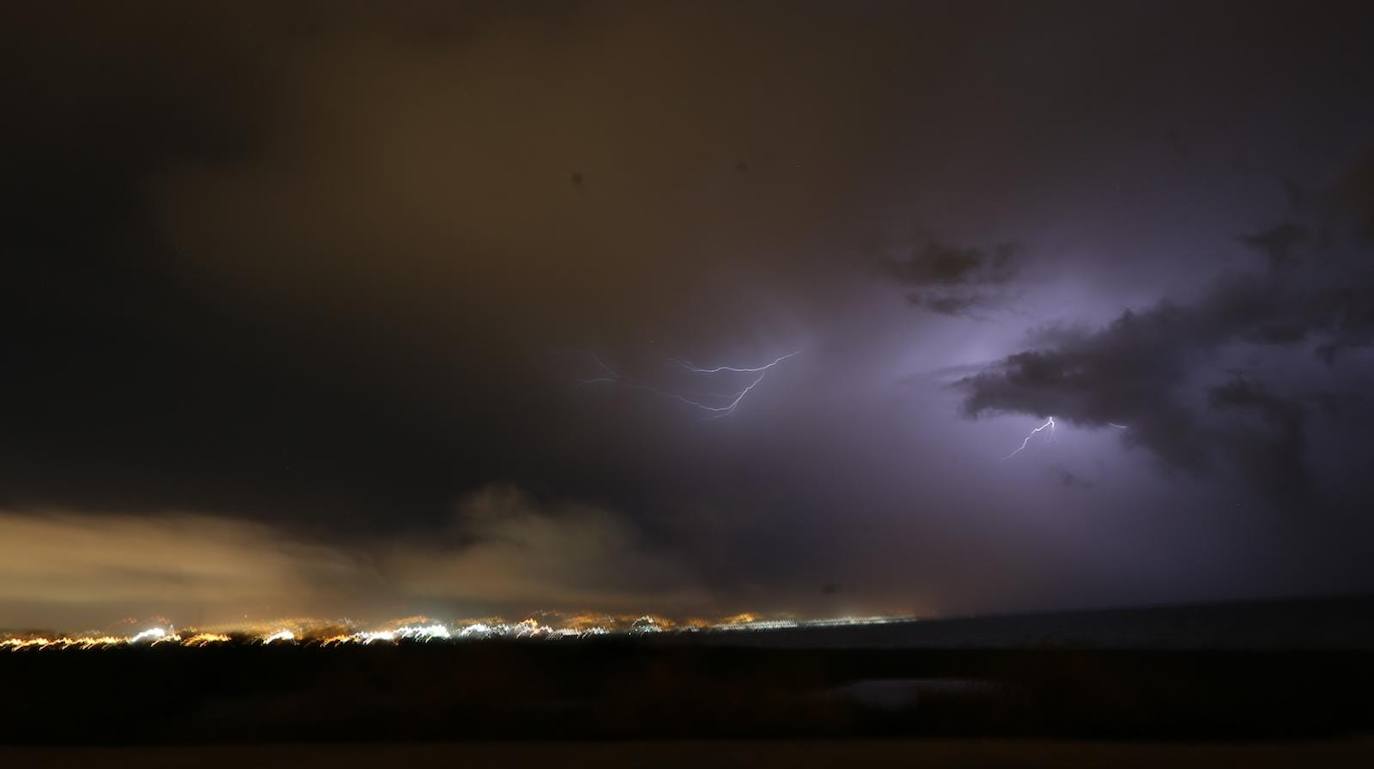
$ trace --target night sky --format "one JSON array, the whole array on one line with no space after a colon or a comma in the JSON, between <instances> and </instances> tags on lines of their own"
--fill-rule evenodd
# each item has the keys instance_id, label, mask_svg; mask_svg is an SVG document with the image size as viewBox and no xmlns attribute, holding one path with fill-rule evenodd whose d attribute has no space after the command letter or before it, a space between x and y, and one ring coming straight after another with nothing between
<instances>
[{"instance_id":1,"label":"night sky","mask_svg":"<svg viewBox=\"0 0 1374 769\"><path fill-rule=\"evenodd\" d=\"M86 627L157 615L184 624L292 616L478 616L552 609L718 616L735 612L948 614L1357 592L1374 587L1374 15L1365 3L321 3L8 3L0 13L0 218L0 627Z\"/></svg>"}]
</instances>

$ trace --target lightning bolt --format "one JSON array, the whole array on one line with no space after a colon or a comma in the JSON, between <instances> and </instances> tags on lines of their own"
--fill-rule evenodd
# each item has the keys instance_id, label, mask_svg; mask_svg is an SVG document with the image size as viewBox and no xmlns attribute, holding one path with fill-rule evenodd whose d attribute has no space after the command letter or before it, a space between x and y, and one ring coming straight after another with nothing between
<instances>
[{"instance_id":1,"label":"lightning bolt","mask_svg":"<svg viewBox=\"0 0 1374 769\"><path fill-rule=\"evenodd\" d=\"M1024 450L1028 445L1030 440L1037 434L1049 428L1052 437L1056 427L1054 416L1050 416L1044 423L1033 429L1028 433L1019 447L1004 457L1003 459L1009 459Z\"/></svg>"},{"instance_id":2,"label":"lightning bolt","mask_svg":"<svg viewBox=\"0 0 1374 769\"><path fill-rule=\"evenodd\" d=\"M601 376L578 380L582 384L607 383L619 383L621 380L619 373L613 369L607 364L597 355L592 355L593 358L602 372Z\"/></svg>"},{"instance_id":3,"label":"lightning bolt","mask_svg":"<svg viewBox=\"0 0 1374 769\"><path fill-rule=\"evenodd\" d=\"M713 418L719 418L730 415L756 386L763 381L765 374L760 372L758 376L747 386L737 394L727 406L713 407L678 396L679 400L705 410L714 414Z\"/></svg>"},{"instance_id":4,"label":"lightning bolt","mask_svg":"<svg viewBox=\"0 0 1374 769\"><path fill-rule=\"evenodd\" d=\"M734 393L711 396L689 396L677 391L664 389L648 384L625 379L618 371L608 365L598 356L593 356L602 375L579 380L583 384L609 383L667 398L708 413L708 419L719 419L732 415L744 400L764 379L768 371L782 362L799 354L798 350L780 356L762 365L749 367L723 365L706 368L696 366L682 359L670 359L671 364L695 374L705 375L747 373L756 375L744 388ZM729 398L728 402L720 406L699 399L704 397Z\"/></svg>"},{"instance_id":5,"label":"lightning bolt","mask_svg":"<svg viewBox=\"0 0 1374 769\"><path fill-rule=\"evenodd\" d=\"M798 355L801 351L797 350L778 357L766 364L755 367L738 367L722 365L710 368L703 368L697 367L682 359L671 359L673 364L696 374L713 374L725 372L736 373L760 373L765 372L783 361Z\"/></svg>"},{"instance_id":6,"label":"lightning bolt","mask_svg":"<svg viewBox=\"0 0 1374 769\"><path fill-rule=\"evenodd\" d=\"M1126 430L1130 428L1125 425L1109 422L1105 423L1110 427L1120 430Z\"/></svg>"}]
</instances>

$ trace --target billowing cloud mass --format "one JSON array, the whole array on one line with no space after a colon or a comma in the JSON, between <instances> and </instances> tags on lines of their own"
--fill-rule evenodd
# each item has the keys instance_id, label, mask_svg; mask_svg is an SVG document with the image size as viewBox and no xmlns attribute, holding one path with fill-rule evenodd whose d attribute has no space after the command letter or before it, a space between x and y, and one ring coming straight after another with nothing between
<instances>
[{"instance_id":1,"label":"billowing cloud mass","mask_svg":"<svg viewBox=\"0 0 1374 769\"><path fill-rule=\"evenodd\" d=\"M1258 8L1252 3L651 3L247 2L213 5L155 1L11 3L0 9L0 164L8 183L0 187L0 496L9 562L0 627L159 613L185 624L221 615L448 613L552 607L647 611L964 612L1326 592L1374 588L1365 470L1374 461L1368 253L1374 125L1374 29L1361 7ZM683 400L728 401L756 380L748 370L789 355L723 417ZM1003 459L1051 414L1059 427Z\"/></svg>"},{"instance_id":2,"label":"billowing cloud mass","mask_svg":"<svg viewBox=\"0 0 1374 769\"><path fill-rule=\"evenodd\" d=\"M250 611L259 616L274 612L285 617L311 609L320 589L333 583L352 584L356 576L357 563L330 548L293 541L263 525L230 519L192 515L127 516L94 517L69 514L23 514L8 511L0 515L0 609L7 625L22 622L61 627L60 623L71 623L77 628L112 622L130 614L181 616L183 622L226 622Z\"/></svg>"},{"instance_id":3,"label":"billowing cloud mass","mask_svg":"<svg viewBox=\"0 0 1374 769\"><path fill-rule=\"evenodd\" d=\"M413 541L385 551L381 563L391 579L404 586L407 593L466 607L471 611L510 611L512 607L635 612L657 604L698 614L714 611L712 600L692 574L668 552L655 552L623 517L591 506L576 504L552 508L543 507L515 488L491 488L477 493L461 505L445 543Z\"/></svg>"},{"instance_id":4,"label":"billowing cloud mass","mask_svg":"<svg viewBox=\"0 0 1374 769\"><path fill-rule=\"evenodd\" d=\"M1374 269L1370 269L1370 248L1343 218L1328 220L1318 232L1290 222L1241 239L1267 259L1260 269L1218 277L1196 299L1180 302L1167 300L1142 311L1128 311L1100 330L1058 326L1035 332L1037 345L957 382L969 416L1014 411L1096 428L1124 429L1127 442L1147 448L1167 465L1200 473L1218 463L1233 464L1270 497L1289 507L1317 503L1306 466L1312 460L1305 448L1308 412L1339 394L1348 400L1340 419L1368 419L1367 362L1347 359L1351 352L1374 344ZM1301 366L1272 356L1297 351L1321 361L1325 367L1305 377L1291 376Z\"/></svg>"},{"instance_id":5,"label":"billowing cloud mass","mask_svg":"<svg viewBox=\"0 0 1374 769\"><path fill-rule=\"evenodd\" d=\"M0 513L0 616L23 610L32 624L109 625L127 616L179 618L182 624L221 625L283 617L384 619L399 612L436 611L453 616L516 615L542 610L634 612L656 605L708 615L719 605L674 557L645 547L638 532L621 516L585 505L546 508L513 487L482 489L458 504L452 523L438 536L392 538L350 545L322 543L258 523L205 515L101 516Z\"/></svg>"}]
</instances>

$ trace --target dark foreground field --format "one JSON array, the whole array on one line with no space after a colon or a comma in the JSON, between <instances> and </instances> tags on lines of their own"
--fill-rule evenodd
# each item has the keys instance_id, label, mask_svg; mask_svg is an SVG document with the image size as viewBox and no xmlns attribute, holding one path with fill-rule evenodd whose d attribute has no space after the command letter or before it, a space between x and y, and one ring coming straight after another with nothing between
<instances>
[{"instance_id":1,"label":"dark foreground field","mask_svg":"<svg viewBox=\"0 0 1374 769\"><path fill-rule=\"evenodd\" d=\"M618 642L510 642L451 646L368 647L335 649L277 647L145 648L0 655L0 677L7 691L0 701L0 743L147 743L280 741L758 737L793 738L872 736L1036 736L1090 738L1309 738L1373 732L1374 655L1356 652L1254 652L776 650Z\"/></svg>"},{"instance_id":2,"label":"dark foreground field","mask_svg":"<svg viewBox=\"0 0 1374 769\"><path fill-rule=\"evenodd\" d=\"M703 769L791 767L930 767L934 769L971 769L989 767L1159 769L1163 767L1240 767L1258 769L1301 766L1340 769L1366 769L1374 759L1374 740L1336 740L1271 743L1196 743L1072 742L1024 740L931 740L644 742L599 742L343 744L94 748L0 748L0 766L32 769L177 769L188 766L209 769L300 769L319 766L334 769L376 769L380 767L407 767L485 769L532 766L566 769Z\"/></svg>"},{"instance_id":3,"label":"dark foreground field","mask_svg":"<svg viewBox=\"0 0 1374 769\"><path fill-rule=\"evenodd\" d=\"M880 740L852 745L880 759L905 750L933 756L955 744L997 753L1002 743L943 743L912 747L903 738L1171 741L1157 750L1193 750L1184 742L1223 741L1209 749L1246 750L1235 743L1286 741L1284 750L1370 751L1368 743L1347 740L1374 731L1374 653L1360 634L1369 623L1369 601L1066 615L863 628L552 641L543 640L333 647L258 645L124 647L99 650L29 650L0 654L0 743L18 746L242 745L278 743L271 756L307 750L287 743L316 743L351 759L373 751L418 750L414 743L473 741L470 746L441 748L449 755L499 755L491 741L537 740L545 744L520 750L570 751L557 741L580 740L572 755L599 755L595 740L769 740L776 757L798 749L820 761L832 740ZM1033 752L1116 751L1125 743L1093 747L1034 743ZM677 760L695 750L727 750L719 744L669 749L655 742L652 752ZM177 752L139 752L119 755L174 756ZM356 749L324 746L359 742Z\"/></svg>"}]
</instances>

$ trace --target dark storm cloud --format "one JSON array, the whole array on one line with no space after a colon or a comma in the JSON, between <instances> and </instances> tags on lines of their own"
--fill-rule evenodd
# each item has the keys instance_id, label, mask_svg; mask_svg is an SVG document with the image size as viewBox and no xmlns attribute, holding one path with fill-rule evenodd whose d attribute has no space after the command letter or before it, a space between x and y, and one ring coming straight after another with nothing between
<instances>
[{"instance_id":1,"label":"dark storm cloud","mask_svg":"<svg viewBox=\"0 0 1374 769\"><path fill-rule=\"evenodd\" d=\"M914 248L908 258L889 260L884 263L884 269L895 282L909 289L908 301L919 307L945 315L959 315L995 302L997 297L994 291L1012 280L1017 272L1014 260L1020 250L1015 244L1003 243L989 249L954 246L929 239L924 245Z\"/></svg>"},{"instance_id":2,"label":"dark storm cloud","mask_svg":"<svg viewBox=\"0 0 1374 769\"><path fill-rule=\"evenodd\" d=\"M1045 288L1040 276L1100 267L1084 302L1116 311L1120 286L1140 274L1189 285L1212 269L1185 255L1159 267L1131 250L1141 231L1175 232L1177 214L1214 215L1229 202L1182 171L1237 152L1284 169L1290 147L1337 147L1367 103L1358 78L1370 35L1344 11L1267 12L1248 5L701 3L52 3L9 3L0 12L3 275L0 290L0 506L18 518L61 509L73 522L23 535L49 544L88 528L154 560L180 538L200 554L194 522L169 534L131 526L176 511L245 523L226 540L315 562L314 543L356 565L369 586L388 542L405 556L388 562L436 601L525 600L536 594L623 606L639 600L747 596L754 606L914 606L913 591L959 602L1013 602L1008 586L1051 602L1048 572L1095 557L1050 558L1049 534L1004 533L1002 512L1037 514L995 478L936 471L979 439L934 396L920 403L888 387L919 360L929 369L1001 355L1025 317L986 311ZM1282 436L1284 422L1273 408L1223 395L1155 399L1221 340L1167 352L1176 333L1326 346L1337 368L1365 338L1354 280L1345 333L1314 327L1293 296L1321 283L1301 261L1290 283L1258 275L1229 289L1236 297L1145 311L1100 334L1070 330L978 384L988 410L1077 412L1085 424L1152 416L1125 434L1188 467L1198 412L1224 414L1236 435ZM578 386L598 354L638 381L659 382L668 360L752 366L797 349L731 419L705 420L641 391ZM297 592L318 580L245 555L229 557ZM471 499L477 489L522 488L499 524ZM876 280L867 242L917 243ZM1260 247L1305 254L1322 243L1320 223L1294 218L1312 235L1294 244L1261 234ZM1189 151L1161 175L1157 138L1176 126ZM1363 413L1343 387L1323 390L1321 407ZM1162 365L1122 386L1136 347ZM226 594L254 602L274 588L226 580ZM922 222L939 238L885 238L903 222ZM670 384L729 394L739 384L685 379ZM1253 377L1268 398L1293 399L1287 385ZM1227 302L1252 322L1201 318ZM907 313L890 295L895 284L927 312ZM1085 256L1062 257L1050 245L1086 241ZM1035 244L1031 258L995 245L1009 239ZM552 552L563 536L579 544L581 556ZM195 597L212 592L191 569Z\"/></svg>"},{"instance_id":3,"label":"dark storm cloud","mask_svg":"<svg viewBox=\"0 0 1374 769\"><path fill-rule=\"evenodd\" d=\"M943 110L960 88L927 74L970 57L955 41L984 24L970 15L922 9L916 31L889 24L882 7L854 13L823 4L712 9L683 5L417 6L396 12L373 4L302 4L193 8L178 4L7 8L16 118L4 126L15 185L6 201L16 273L4 283L6 326L25 330L4 340L11 370L0 474L14 506L141 510L168 507L262 515L316 529L402 528L439 522L454 495L494 480L511 480L548 493L582 493L636 511L661 492L622 468L648 461L638 436L579 413L588 401L570 389L579 374L549 353L570 348L624 357L751 363L788 352L847 316L865 271L846 258L872 205L907 183L890 179L892 162L938 150L907 147L919 125L936 140L985 109ZM591 430L601 449L587 453L568 438ZM952 295L931 303L949 312L970 299Z\"/></svg>"},{"instance_id":4,"label":"dark storm cloud","mask_svg":"<svg viewBox=\"0 0 1374 769\"><path fill-rule=\"evenodd\" d=\"M1339 353L1374 343L1374 271L1369 268L1370 244L1329 219L1319 237L1309 237L1309 227L1289 222L1240 239L1268 259L1263 269L1219 277L1194 301L1165 301L1143 311L1128 311L1100 330L1062 327L1038 331L1035 347L1013 355L954 384L964 395L963 408L970 417L1006 411L1056 418L1084 426L1122 430L1127 443L1147 448L1168 466L1201 473L1220 461L1239 469L1254 486L1285 507L1315 501L1306 466L1305 436L1308 413L1323 387L1358 394L1360 381L1339 368ZM1284 394L1224 364L1228 353L1248 348L1302 350L1328 364L1324 382L1283 381ZM1237 414L1253 417L1237 422L1224 417Z\"/></svg>"},{"instance_id":5,"label":"dark storm cloud","mask_svg":"<svg viewBox=\"0 0 1374 769\"><path fill-rule=\"evenodd\" d=\"M748 363L780 355L844 308L844 287L867 277L826 252L848 248L846 221L875 198L891 143L916 107L892 111L895 97L931 103L942 88L904 74L954 48L950 33L972 21L936 13L915 52L909 34L830 7L699 9L684 5L408 6L249 3L218 9L154 3L120 7L79 4L5 8L6 96L18 106L4 126L8 223L3 303L5 370L0 437L0 504L17 511L56 509L119 517L183 510L262 523L284 538L322 539L341 549L449 526L453 502L490 483L516 483L537 498L587 500L550 506L526 530L576 533L584 509L599 510L598 531L650 553L666 536L662 517L716 495L750 515L749 503L729 498L737 473L726 461L681 462L674 413L659 418L655 402L582 393L559 350L590 350L620 358ZM652 597L628 583L652 584L665 601L685 601L686 592L601 554L608 572L525 582L525 593ZM482 583L492 602L519 593L519 549L481 551L511 564ZM790 554L729 561L716 577L722 589ZM439 568L452 557L423 559L449 581L473 576ZM700 480L677 481L673 468L695 468ZM426 591L437 597L456 595L436 579Z\"/></svg>"},{"instance_id":6,"label":"dark storm cloud","mask_svg":"<svg viewBox=\"0 0 1374 769\"><path fill-rule=\"evenodd\" d=\"M183 162L233 164L249 160L264 137L273 77L294 11L261 16L154 3L120 5L56 3L9 5L3 12L7 117L2 128L7 185L4 194L6 275L0 286L4 333L6 438L0 448L5 501L12 505L73 505L113 511L213 501L215 507L253 506L284 492L273 507L311 507L310 492L290 492L290 477L321 461L306 447L338 427L329 424L341 408L359 413L357 402L281 364L306 360L284 337L248 315L199 301L172 268L178 257L159 232L149 184L156 175ZM251 471L242 460L257 456Z\"/></svg>"}]
</instances>

